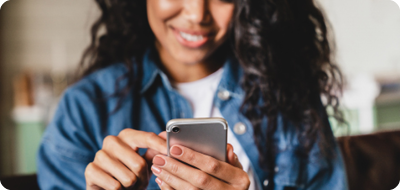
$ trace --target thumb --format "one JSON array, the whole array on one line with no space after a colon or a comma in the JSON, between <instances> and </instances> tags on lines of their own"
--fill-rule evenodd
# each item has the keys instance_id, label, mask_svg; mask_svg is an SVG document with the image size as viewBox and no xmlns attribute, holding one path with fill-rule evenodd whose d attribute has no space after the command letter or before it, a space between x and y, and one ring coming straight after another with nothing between
<instances>
[{"instance_id":1,"label":"thumb","mask_svg":"<svg viewBox=\"0 0 400 190\"><path fill-rule=\"evenodd\" d=\"M241 169L243 169L243 168L237 156L234 152L233 146L231 144L227 144L227 162L232 165Z\"/></svg>"}]
</instances>

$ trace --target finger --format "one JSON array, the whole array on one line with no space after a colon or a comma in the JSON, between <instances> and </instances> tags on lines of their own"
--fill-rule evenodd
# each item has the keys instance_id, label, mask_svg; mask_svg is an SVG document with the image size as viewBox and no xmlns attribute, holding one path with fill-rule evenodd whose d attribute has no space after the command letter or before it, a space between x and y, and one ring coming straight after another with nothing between
<instances>
[{"instance_id":1,"label":"finger","mask_svg":"<svg viewBox=\"0 0 400 190\"><path fill-rule=\"evenodd\" d=\"M163 181L159 178L157 177L155 180L158 185L159 186L161 190L174 190L172 187L165 183L163 183Z\"/></svg>"},{"instance_id":2,"label":"finger","mask_svg":"<svg viewBox=\"0 0 400 190\"><path fill-rule=\"evenodd\" d=\"M87 187L87 189L121 189L121 184L111 176L104 171L94 163L90 163L86 168L85 172L85 176Z\"/></svg>"},{"instance_id":3,"label":"finger","mask_svg":"<svg viewBox=\"0 0 400 190\"><path fill-rule=\"evenodd\" d=\"M247 173L242 170L242 169L235 167L228 163L220 161L210 156L206 155L200 153L185 147L179 145L175 145L170 149L171 156L199 169L209 174L225 181L232 184L239 182L245 174L247 177Z\"/></svg>"},{"instance_id":4,"label":"finger","mask_svg":"<svg viewBox=\"0 0 400 190\"><path fill-rule=\"evenodd\" d=\"M158 137L159 136L165 140L167 139L167 135L166 131L164 131L160 133L159 133Z\"/></svg>"},{"instance_id":5,"label":"finger","mask_svg":"<svg viewBox=\"0 0 400 190\"><path fill-rule=\"evenodd\" d=\"M118 160L123 164L138 177L137 181L140 182L139 186L142 186L147 185L149 176L147 168L148 169L146 160L143 158L128 145L119 138L114 136L107 136L103 144L103 150L105 150L109 156L114 158ZM98 162L101 163L103 162Z\"/></svg>"},{"instance_id":6,"label":"finger","mask_svg":"<svg viewBox=\"0 0 400 190\"><path fill-rule=\"evenodd\" d=\"M228 143L227 146L227 155L226 153L227 157L227 162L232 165L235 165L235 163L233 159L232 160L232 155L231 155L233 151L233 147L232 145Z\"/></svg>"},{"instance_id":7,"label":"finger","mask_svg":"<svg viewBox=\"0 0 400 190\"><path fill-rule=\"evenodd\" d=\"M155 134L156 133L142 131L131 129L126 129L122 131L121 131L119 135L118 136L127 144L133 149L137 150L137 148L143 148L152 149L166 155L167 153L167 148L166 140Z\"/></svg>"},{"instance_id":8,"label":"finger","mask_svg":"<svg viewBox=\"0 0 400 190\"><path fill-rule=\"evenodd\" d=\"M152 169L150 168L152 164L152 161L154 157L155 156L159 154L160 154L160 153L154 150L150 149L148 149L143 157L145 158L148 168L148 170ZM150 179L152 174L151 172L147 173L149 174L148 179Z\"/></svg>"},{"instance_id":9,"label":"finger","mask_svg":"<svg viewBox=\"0 0 400 190\"><path fill-rule=\"evenodd\" d=\"M148 149L144 155L143 157L144 157L147 162L147 163L151 163L151 162L154 157L155 156L159 154L161 154L161 153L157 151L152 149Z\"/></svg>"},{"instance_id":10,"label":"finger","mask_svg":"<svg viewBox=\"0 0 400 190\"><path fill-rule=\"evenodd\" d=\"M154 165L153 165L151 169L152 169L154 175L156 175L158 179L158 180L155 181L163 188L168 189L199 189L197 188L188 182L172 174L166 170L162 169L161 168ZM183 165L185 164L180 163Z\"/></svg>"},{"instance_id":11,"label":"finger","mask_svg":"<svg viewBox=\"0 0 400 190\"><path fill-rule=\"evenodd\" d=\"M94 163L102 163L97 165L99 167L104 171L105 171L115 178L125 187L130 187L134 185L136 183L137 179L136 175L118 160L115 159L109 156L105 151L101 150L96 153Z\"/></svg>"},{"instance_id":12,"label":"finger","mask_svg":"<svg viewBox=\"0 0 400 190\"><path fill-rule=\"evenodd\" d=\"M228 163L238 168L243 169L242 165L239 160L237 156L234 152L233 146L230 144L228 144L227 147L227 151Z\"/></svg>"},{"instance_id":13,"label":"finger","mask_svg":"<svg viewBox=\"0 0 400 190\"><path fill-rule=\"evenodd\" d=\"M183 180L188 182L194 186L201 189L233 189L227 183L216 178L200 170L194 168L176 160L167 156L161 155L157 155L153 161L154 165L152 167L153 172L159 169L161 173L165 172L177 177ZM172 184L168 183L174 188L177 188Z\"/></svg>"},{"instance_id":14,"label":"finger","mask_svg":"<svg viewBox=\"0 0 400 190\"><path fill-rule=\"evenodd\" d=\"M160 154L161 154L161 153L157 151L152 149L148 149L145 154L144 157L149 165L152 165L150 164L155 155ZM166 140L166 131L162 131L164 132L161 132L158 136L165 140Z\"/></svg>"}]
</instances>

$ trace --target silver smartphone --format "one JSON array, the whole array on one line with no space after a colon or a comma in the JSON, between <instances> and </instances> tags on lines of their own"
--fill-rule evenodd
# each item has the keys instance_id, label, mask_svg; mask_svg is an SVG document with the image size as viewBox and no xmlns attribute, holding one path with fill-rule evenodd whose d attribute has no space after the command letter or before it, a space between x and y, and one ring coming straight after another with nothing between
<instances>
[{"instance_id":1,"label":"silver smartphone","mask_svg":"<svg viewBox=\"0 0 400 190\"><path fill-rule=\"evenodd\" d=\"M221 118L194 118L192 119L174 119L169 121L166 126L167 140L168 156L170 156L170 148L174 145L181 145L194 150L201 153L211 156L217 159L226 162L227 135L228 125L225 119Z\"/></svg>"}]
</instances>

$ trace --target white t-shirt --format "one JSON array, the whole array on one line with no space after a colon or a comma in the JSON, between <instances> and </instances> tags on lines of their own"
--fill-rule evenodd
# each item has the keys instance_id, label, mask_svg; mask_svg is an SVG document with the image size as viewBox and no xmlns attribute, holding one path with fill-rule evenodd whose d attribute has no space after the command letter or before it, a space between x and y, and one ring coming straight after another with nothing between
<instances>
[{"instance_id":1,"label":"white t-shirt","mask_svg":"<svg viewBox=\"0 0 400 190\"><path fill-rule=\"evenodd\" d=\"M213 99L217 89L219 83L222 77L223 70L222 68L217 71L206 77L199 80L193 82L183 83L176 83L175 87L182 96L188 100L191 105L193 112L194 118L207 117L222 117L222 116L218 108L214 106ZM249 176L251 182L249 190L257 190L255 183L254 174L251 167L250 160L237 139L230 128L228 128L228 142L234 147L234 151L236 154L243 167L243 170L247 172Z\"/></svg>"}]
</instances>

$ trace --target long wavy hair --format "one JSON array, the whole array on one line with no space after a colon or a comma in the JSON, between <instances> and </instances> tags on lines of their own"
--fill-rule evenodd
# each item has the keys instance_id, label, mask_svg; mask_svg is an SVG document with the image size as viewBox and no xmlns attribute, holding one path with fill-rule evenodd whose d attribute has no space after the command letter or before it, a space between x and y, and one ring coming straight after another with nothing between
<instances>
[{"instance_id":1,"label":"long wavy hair","mask_svg":"<svg viewBox=\"0 0 400 190\"><path fill-rule=\"evenodd\" d=\"M275 161L274 156L276 152L273 135L277 129L278 120L282 118L293 123L297 130L302 147L306 153L317 143L323 150L333 153L330 140L326 134L327 129L326 116L326 107L332 107L333 115L339 122L344 122L341 113L338 109L339 103L337 94L342 90L342 76L332 57L334 52L328 36L327 22L322 13L313 0L231 0L235 5L235 12L232 18L230 36L227 47L234 53L244 71L242 86L245 92L245 96L241 109L242 114L246 116L253 125L255 138L260 154L260 161L266 170L272 170ZM129 78L127 86L115 93L122 99L140 79L135 73L134 69L142 69L141 61L146 48L154 44L155 37L148 23L145 0L95 0L101 11L101 15L91 28L91 43L84 53L80 64L83 69L82 77L100 69L119 62L124 62L128 70L127 74L120 78ZM262 125L267 117L267 130L263 132ZM324 100L324 105L320 104L322 96Z\"/></svg>"}]
</instances>

